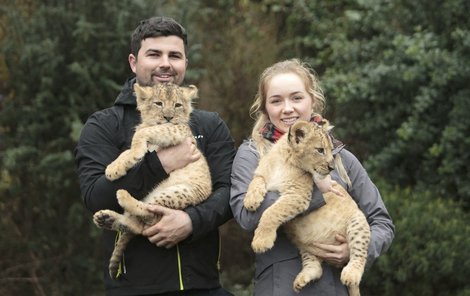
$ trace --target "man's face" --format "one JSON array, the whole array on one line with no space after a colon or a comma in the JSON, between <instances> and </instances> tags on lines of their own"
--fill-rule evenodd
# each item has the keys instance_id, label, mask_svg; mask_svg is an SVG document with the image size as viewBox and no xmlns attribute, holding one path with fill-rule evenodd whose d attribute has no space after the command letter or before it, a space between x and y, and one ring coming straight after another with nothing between
<instances>
[{"instance_id":1,"label":"man's face","mask_svg":"<svg viewBox=\"0 0 470 296\"><path fill-rule=\"evenodd\" d=\"M129 55L129 63L132 70L136 75L137 81L141 86L151 86L157 83L163 83L170 82L179 85L183 82L187 65L187 61L184 49L184 43L182 39L176 36L162 36L160 37L153 37L144 39L141 43L141 47L136 57L132 54Z\"/></svg>"}]
</instances>

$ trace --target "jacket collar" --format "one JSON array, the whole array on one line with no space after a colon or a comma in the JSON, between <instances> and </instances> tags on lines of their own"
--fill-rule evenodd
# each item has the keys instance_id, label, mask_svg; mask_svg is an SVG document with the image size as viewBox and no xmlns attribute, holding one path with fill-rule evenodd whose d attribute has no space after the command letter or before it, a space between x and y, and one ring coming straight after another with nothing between
<instances>
[{"instance_id":1,"label":"jacket collar","mask_svg":"<svg viewBox=\"0 0 470 296\"><path fill-rule=\"evenodd\" d=\"M136 100L135 95L133 90L133 86L136 81L136 77L129 79L125 82L121 91L114 103L114 105L127 105L136 106Z\"/></svg>"}]
</instances>

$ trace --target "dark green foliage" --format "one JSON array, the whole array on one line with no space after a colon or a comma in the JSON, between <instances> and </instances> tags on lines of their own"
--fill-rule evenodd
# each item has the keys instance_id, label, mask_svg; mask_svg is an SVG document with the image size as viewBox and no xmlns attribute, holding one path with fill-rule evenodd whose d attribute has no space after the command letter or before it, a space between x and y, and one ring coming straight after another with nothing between
<instances>
[{"instance_id":1,"label":"dark green foliage","mask_svg":"<svg viewBox=\"0 0 470 296\"><path fill-rule=\"evenodd\" d=\"M366 273L362 282L362 290L364 295L402 295L406 296L433 295L445 296L466 295L470 292L470 285L468 281L468 270L470 270L470 258L466 252L470 243L470 216L462 210L460 205L447 196L440 197L428 191L418 191L409 189L393 190L381 185L383 195L389 211L394 220L396 228L396 235L391 248Z\"/></svg>"},{"instance_id":2,"label":"dark green foliage","mask_svg":"<svg viewBox=\"0 0 470 296\"><path fill-rule=\"evenodd\" d=\"M112 104L123 82L132 75L127 62L130 32L142 18L163 14L174 17L187 27L189 35L189 69L186 82L196 84L201 91L196 106L219 112L227 122L238 144L250 134L253 122L248 114L256 89L259 75L265 67L281 59L298 57L310 63L319 74L328 100L327 117L334 122L337 134L365 164L375 181L379 178L401 189L391 190L384 186L384 198L397 227L396 237L390 250L376 262L363 281L364 295L470 295L468 284L469 256L464 252L468 245L468 213L470 197L470 116L470 33L469 2L462 0L434 1L381 1L357 0L339 1L245 0L193 1L174 0L162 1L139 0L110 1L20 1L6 0L0 6L0 222L0 295L102 295L102 263L99 234L80 198L72 152L83 123L92 112ZM238 293L251 284L253 255L249 246L250 237L232 224L222 228L223 237L222 271L224 284Z\"/></svg>"},{"instance_id":3,"label":"dark green foliage","mask_svg":"<svg viewBox=\"0 0 470 296\"><path fill-rule=\"evenodd\" d=\"M454 1L430 4L426 1L404 2L396 1L364 5L355 11L361 17L352 23L347 32L348 46L334 47L335 55L331 71L326 70L325 77L330 95L336 100L337 123L343 130L344 137L362 159L368 159L366 163L372 172L397 185L418 185L423 187L434 186L434 190L442 195L449 192L455 200L462 200L467 207L470 200L468 160L470 153L466 148L470 139L470 120L465 115L470 108L468 104L470 73L470 23L464 16L468 2Z\"/></svg>"}]
</instances>

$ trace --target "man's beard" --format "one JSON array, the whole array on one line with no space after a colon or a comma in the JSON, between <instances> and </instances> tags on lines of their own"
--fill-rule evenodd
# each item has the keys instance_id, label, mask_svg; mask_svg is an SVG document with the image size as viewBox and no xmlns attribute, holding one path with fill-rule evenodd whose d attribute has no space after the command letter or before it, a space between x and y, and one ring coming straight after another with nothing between
<instances>
[{"instance_id":1,"label":"man's beard","mask_svg":"<svg viewBox=\"0 0 470 296\"><path fill-rule=\"evenodd\" d=\"M144 86L154 86L155 84L162 83L167 83L172 82L170 83L180 84L176 82L177 77L177 73L174 71L170 70L160 71L151 71L149 80L147 80L143 81L136 77L136 79L139 85ZM160 76L166 76L170 77L167 79L170 81L159 81L158 77L162 77Z\"/></svg>"}]
</instances>

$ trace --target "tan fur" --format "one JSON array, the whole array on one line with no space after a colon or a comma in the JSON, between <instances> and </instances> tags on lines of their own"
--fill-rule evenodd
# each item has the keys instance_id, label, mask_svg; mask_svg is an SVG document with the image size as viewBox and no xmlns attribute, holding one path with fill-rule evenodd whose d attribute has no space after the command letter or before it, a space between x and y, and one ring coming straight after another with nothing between
<instances>
[{"instance_id":1,"label":"tan fur","mask_svg":"<svg viewBox=\"0 0 470 296\"><path fill-rule=\"evenodd\" d=\"M264 212L256 229L252 243L252 247L255 252L260 253L267 251L274 245L277 230L283 223L287 234L298 248L302 258L303 269L297 276L293 284L293 289L298 292L311 281L319 279L322 274L321 259L316 257L319 253L315 243L336 244L335 234L342 234L347 238L350 251L350 262L342 269L341 280L348 287L349 295L355 296L359 295L359 285L365 266L370 238L370 228L364 215L350 196L340 185L334 184L335 188L342 192L344 196L337 196L332 192L324 194L326 205L308 214L301 216L297 216L306 211L311 201L314 178L324 178L333 167L332 144L328 135L329 123L324 118L321 125L300 120L292 126L288 133L281 137L268 153L261 159L253 180L250 184L243 204L248 210L255 211L262 202L267 191L280 191L280 198Z\"/></svg>"},{"instance_id":2,"label":"tan fur","mask_svg":"<svg viewBox=\"0 0 470 296\"><path fill-rule=\"evenodd\" d=\"M190 205L195 205L207 199L211 193L212 188L210 171L206 160L202 155L200 159L170 173L169 177L156 186L149 194L140 201L135 199L125 190L117 190L117 201L125 211L123 215L110 210L101 210L94 214L94 222L98 227L111 230L119 231L120 235L110 260L109 272L113 279L116 275L123 252L127 244L133 236L141 234L145 226L155 224L160 218L147 210L147 204L155 204L174 209L183 209ZM189 126L190 113L192 112L191 100L197 93L196 86L182 87L172 84L158 84L152 87L142 87L135 83L134 88L137 100L137 107L141 114L142 123L137 126L131 144L131 148L125 151L106 168L105 175L110 180L115 180L123 176L144 157L147 152L179 144L189 136L195 142Z\"/></svg>"}]
</instances>

